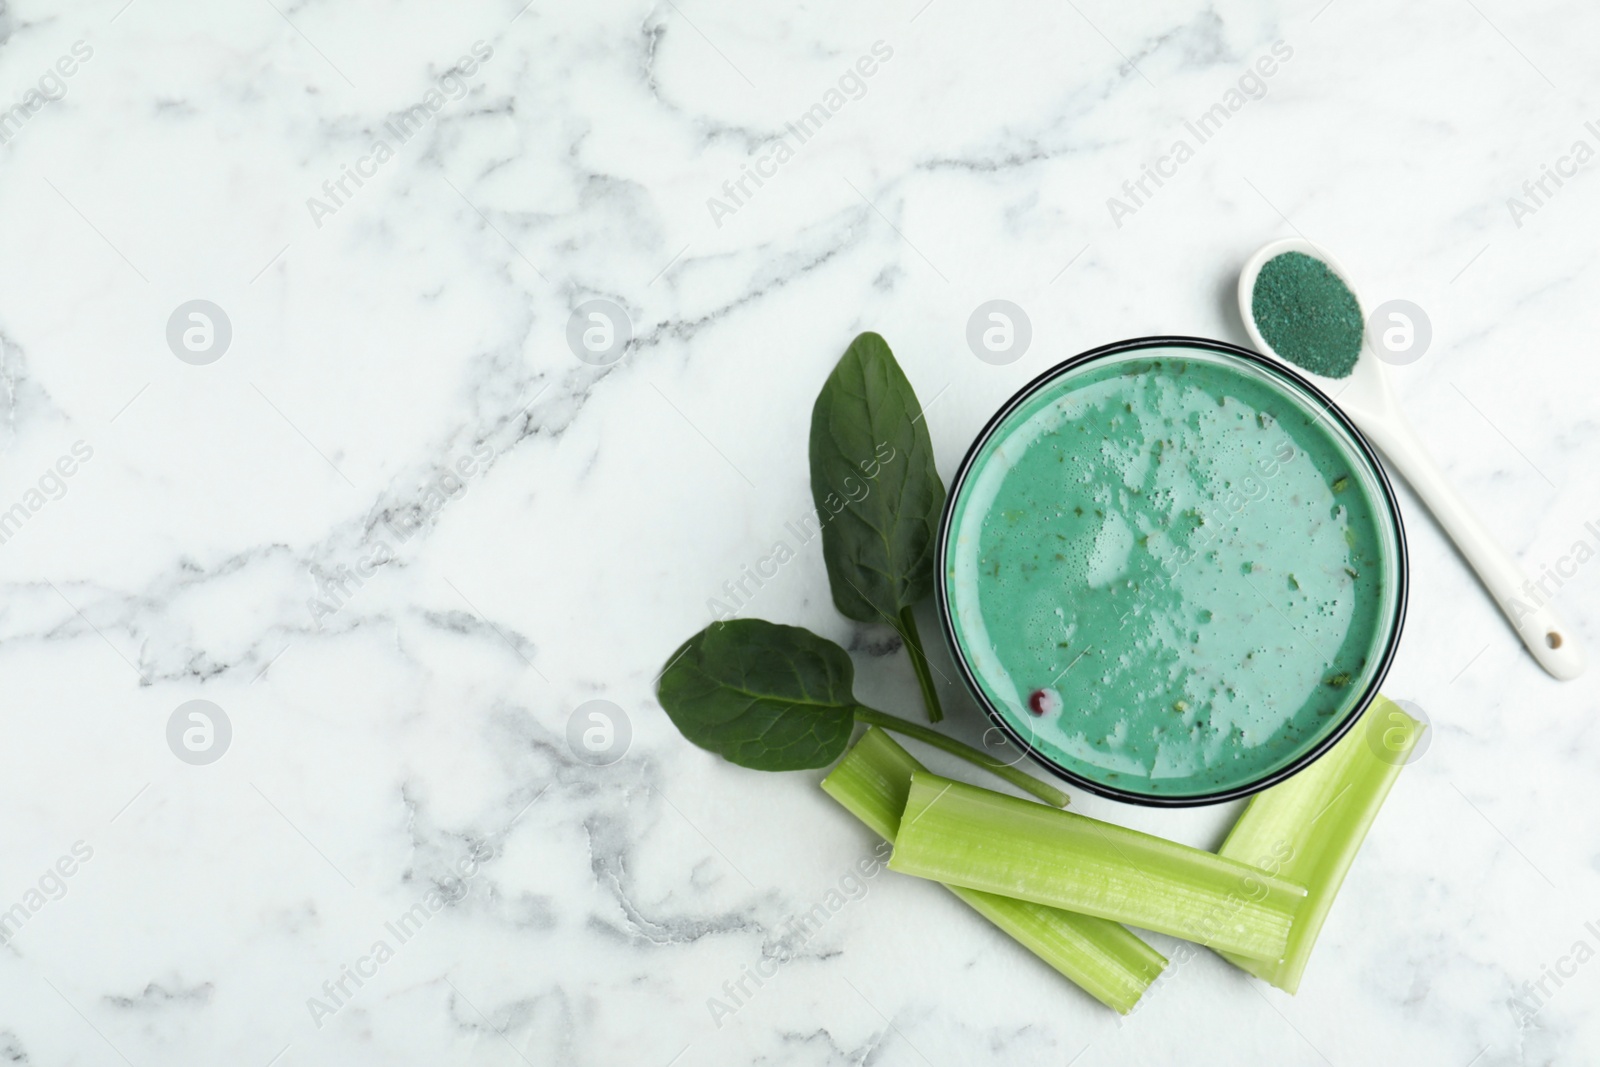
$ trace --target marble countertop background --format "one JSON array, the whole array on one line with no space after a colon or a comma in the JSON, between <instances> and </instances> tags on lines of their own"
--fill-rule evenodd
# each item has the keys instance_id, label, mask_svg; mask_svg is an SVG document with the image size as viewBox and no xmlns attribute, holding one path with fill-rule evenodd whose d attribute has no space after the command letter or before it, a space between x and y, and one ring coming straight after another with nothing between
<instances>
[{"instance_id":1,"label":"marble countertop background","mask_svg":"<svg viewBox=\"0 0 1600 1067\"><path fill-rule=\"evenodd\" d=\"M790 963L723 1019L709 1010L801 913L824 901L875 842L816 789L819 773L762 775L723 764L679 738L651 695L657 668L809 505L805 444L812 396L855 332L883 332L921 395L946 477L993 408L1053 362L1105 341L1160 332L1245 340L1230 293L1243 258L1268 239L1302 233L1337 253L1373 302L1413 300L1432 322L1430 350L1393 374L1406 409L1455 482L1595 649L1599 550L1600 99L1593 6L1473 0L1121 5L911 0L770 7L687 0L600 3L2 2L0 6L0 673L0 923L0 1062L42 1065L717 1064L1580 1064L1600 1061L1600 823L1595 683L1546 678L1405 488L1413 567L1410 624L1386 689L1432 719L1431 746L1404 774L1352 871L1297 997L1282 996L1202 952L1174 966L1134 1016L1114 1017L931 885L887 873L862 882ZM815 543L752 592L741 613L805 625L852 648L863 700L914 715L915 679L893 635L837 616ZM1238 805L1172 813L1078 797L1079 810L1213 848ZM977 359L965 339L973 310L999 298L1023 309L1032 340L1004 366ZM569 345L569 323L583 306L624 311L610 344ZM604 760L577 743L596 699L621 710ZM947 681L950 730L975 740L979 712Z\"/></svg>"}]
</instances>

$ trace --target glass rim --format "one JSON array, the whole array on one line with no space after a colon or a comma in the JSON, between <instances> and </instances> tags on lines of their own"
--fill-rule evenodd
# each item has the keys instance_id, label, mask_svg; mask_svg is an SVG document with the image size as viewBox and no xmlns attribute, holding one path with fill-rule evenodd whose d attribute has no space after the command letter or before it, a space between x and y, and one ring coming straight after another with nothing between
<instances>
[{"instance_id":1,"label":"glass rim","mask_svg":"<svg viewBox=\"0 0 1600 1067\"><path fill-rule=\"evenodd\" d=\"M1347 735L1376 699L1397 651L1408 607L1409 559L1403 519L1390 479L1372 446L1345 413L1314 384L1278 360L1227 342L1182 335L1157 335L1118 341L1085 351L1047 369L1021 387L986 421L968 448L948 490L935 543L939 568L934 593L940 622L954 662L967 687L992 724L1033 761L1058 778L1101 797L1143 806L1171 808L1204 806L1255 795L1305 769ZM1241 359L1308 396L1348 437L1353 450L1380 491L1382 506L1373 508L1376 520L1386 514L1394 543L1395 595L1386 639L1366 685L1331 730L1280 767L1236 785L1186 796L1150 794L1097 782L1058 763L1024 738L996 705L978 679L957 634L949 591L948 554L958 500L979 457L1006 420L1019 408L1055 380L1086 365L1116 355L1163 348L1186 348L1217 353Z\"/></svg>"}]
</instances>

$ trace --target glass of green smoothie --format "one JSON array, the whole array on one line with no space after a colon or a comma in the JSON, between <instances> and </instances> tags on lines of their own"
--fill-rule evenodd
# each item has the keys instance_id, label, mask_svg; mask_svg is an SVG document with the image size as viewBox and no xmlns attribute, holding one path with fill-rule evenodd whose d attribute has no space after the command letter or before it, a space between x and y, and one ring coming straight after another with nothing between
<instances>
[{"instance_id":1,"label":"glass of green smoothie","mask_svg":"<svg viewBox=\"0 0 1600 1067\"><path fill-rule=\"evenodd\" d=\"M1154 337L1112 344L1077 356L1032 381L996 413L969 450L950 491L940 530L938 608L959 668L995 725L1040 764L1071 783L1116 799L1164 807L1211 803L1257 792L1305 767L1349 730L1375 696L1398 644L1406 606L1407 562L1403 528L1391 486L1365 440L1328 398L1285 366L1233 345L1196 338Z\"/></svg>"}]
</instances>

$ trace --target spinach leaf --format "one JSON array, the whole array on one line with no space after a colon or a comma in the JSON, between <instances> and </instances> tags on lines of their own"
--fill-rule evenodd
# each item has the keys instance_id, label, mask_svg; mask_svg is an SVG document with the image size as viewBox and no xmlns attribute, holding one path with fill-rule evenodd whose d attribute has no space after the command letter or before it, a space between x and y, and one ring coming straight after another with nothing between
<instances>
[{"instance_id":1,"label":"spinach leaf","mask_svg":"<svg viewBox=\"0 0 1600 1067\"><path fill-rule=\"evenodd\" d=\"M823 547L834 601L841 614L859 621L896 620L902 609L926 598L933 589L935 540L945 492L934 462L931 442L917 397L882 336L867 331L855 339L828 378L814 405L810 437L810 469L813 498L823 523Z\"/></svg>"},{"instance_id":2,"label":"spinach leaf","mask_svg":"<svg viewBox=\"0 0 1600 1067\"><path fill-rule=\"evenodd\" d=\"M854 726L853 664L843 648L804 629L773 624L759 619L739 619L711 624L680 647L663 672L657 688L658 699L679 731L691 742L742 766L763 770L791 770L826 766L843 753Z\"/></svg>"},{"instance_id":3,"label":"spinach leaf","mask_svg":"<svg viewBox=\"0 0 1600 1067\"><path fill-rule=\"evenodd\" d=\"M857 704L852 692L853 664L841 647L804 629L752 618L713 623L680 646L662 671L656 696L676 727L689 741L743 767L774 771L824 767L843 754L855 724L874 725L912 737L971 762L1058 808L1068 805L1065 793L990 755L921 725Z\"/></svg>"},{"instance_id":4,"label":"spinach leaf","mask_svg":"<svg viewBox=\"0 0 1600 1067\"><path fill-rule=\"evenodd\" d=\"M909 649L931 722L943 717L910 608L931 594L936 572L936 535L945 496L920 402L882 336L868 331L855 338L830 375L814 404L809 445L812 494L822 529L823 551L834 603L845 617L865 622L886 622L898 629Z\"/></svg>"}]
</instances>

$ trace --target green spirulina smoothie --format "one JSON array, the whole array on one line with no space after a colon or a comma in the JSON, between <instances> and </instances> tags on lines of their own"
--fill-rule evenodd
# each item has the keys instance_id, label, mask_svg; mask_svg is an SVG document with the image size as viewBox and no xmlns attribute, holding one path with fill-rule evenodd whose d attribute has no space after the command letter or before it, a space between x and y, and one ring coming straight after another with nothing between
<instances>
[{"instance_id":1,"label":"green spirulina smoothie","mask_svg":"<svg viewBox=\"0 0 1600 1067\"><path fill-rule=\"evenodd\" d=\"M1021 403L986 440L959 489L944 561L952 626L969 670L1008 723L1050 761L1092 782L1143 795L1177 797L1208 795L1251 783L1280 769L1338 727L1370 682L1395 623L1396 545L1381 488L1364 460L1324 413L1251 363L1206 349L1129 352L1070 370Z\"/></svg>"}]
</instances>

